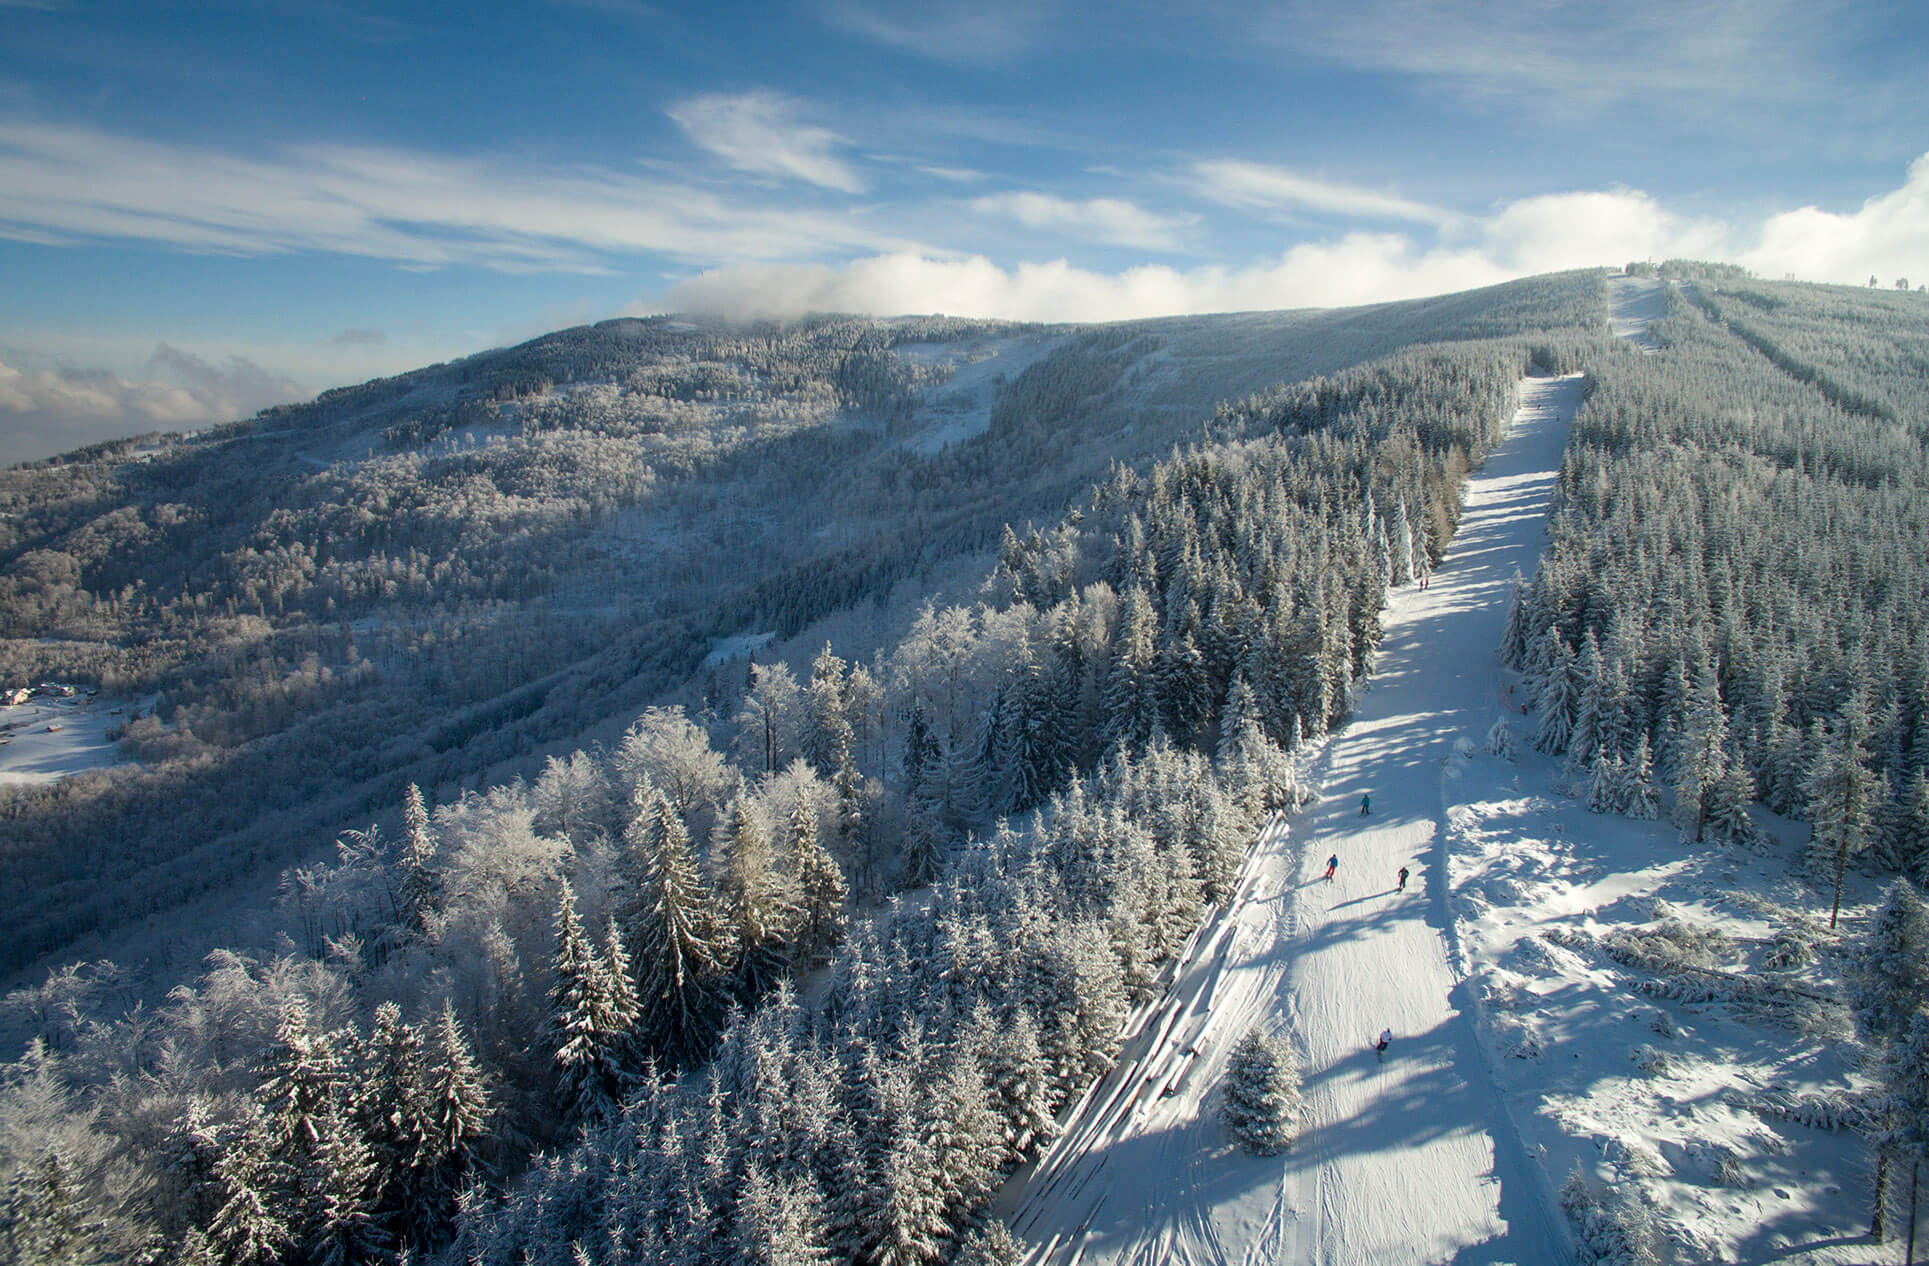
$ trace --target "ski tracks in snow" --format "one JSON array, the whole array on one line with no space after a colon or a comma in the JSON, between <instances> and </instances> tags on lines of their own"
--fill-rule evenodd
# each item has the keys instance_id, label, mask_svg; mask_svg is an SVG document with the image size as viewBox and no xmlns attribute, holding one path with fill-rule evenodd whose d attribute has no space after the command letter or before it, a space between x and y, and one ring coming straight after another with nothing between
<instances>
[{"instance_id":1,"label":"ski tracks in snow","mask_svg":"<svg viewBox=\"0 0 1929 1266\"><path fill-rule=\"evenodd\" d=\"M1447 879L1446 826L1456 742L1478 744L1504 699L1494 658L1516 574L1531 575L1542 549L1547 502L1583 385L1579 376L1524 379L1511 433L1470 482L1460 531L1427 590L1405 587L1391 595L1375 671L1348 727L1328 740L1316 766L1323 798L1288 824L1277 820L1261 834L1231 902L1215 910L1173 967L1169 990L1134 1014L1118 1064L1072 1111L1065 1132L1037 1163L1016 1173L996 1207L1037 1263L1493 1263L1565 1261L1565 1232L1487 1071L1472 1017L1463 1006ZM1307 1105L1300 1140L1282 1156L1259 1159L1232 1148L1216 1117L1216 1087L1235 1042L1255 1024L1290 1034L1302 1057ZM1383 1061L1370 1045L1384 1027L1395 1035ZM1404 894L1394 890L1401 865L1413 871ZM1329 854L1340 858L1335 878L1322 879ZM1373 814L1359 816L1360 796L1371 793Z\"/></svg>"}]
</instances>

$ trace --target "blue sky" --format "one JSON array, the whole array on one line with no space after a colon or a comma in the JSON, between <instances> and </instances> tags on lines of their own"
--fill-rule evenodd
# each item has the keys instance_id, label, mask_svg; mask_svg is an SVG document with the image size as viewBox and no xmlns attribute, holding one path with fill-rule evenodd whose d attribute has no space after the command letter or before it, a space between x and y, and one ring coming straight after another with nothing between
<instances>
[{"instance_id":1,"label":"blue sky","mask_svg":"<svg viewBox=\"0 0 1929 1266\"><path fill-rule=\"evenodd\" d=\"M1625 0L1380 0L1280 5L822 0L688 5L589 0L466 6L0 0L0 461L45 454L108 435L223 420L274 401L624 312L928 311L1081 321L1234 308L1326 306L1437 293L1554 268L1687 253L1830 282L1929 275L1929 23L1914 0Z\"/></svg>"}]
</instances>

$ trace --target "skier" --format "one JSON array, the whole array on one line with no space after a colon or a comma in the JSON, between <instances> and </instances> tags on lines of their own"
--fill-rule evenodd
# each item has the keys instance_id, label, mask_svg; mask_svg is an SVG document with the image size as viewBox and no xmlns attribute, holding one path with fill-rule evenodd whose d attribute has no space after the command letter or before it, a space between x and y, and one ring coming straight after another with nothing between
<instances>
[{"instance_id":1,"label":"skier","mask_svg":"<svg viewBox=\"0 0 1929 1266\"><path fill-rule=\"evenodd\" d=\"M1403 866L1398 873L1398 882L1396 891L1403 892L1409 877L1409 869Z\"/></svg>"},{"instance_id":2,"label":"skier","mask_svg":"<svg viewBox=\"0 0 1929 1266\"><path fill-rule=\"evenodd\" d=\"M1375 1044L1376 1053L1382 1061L1386 1051L1390 1045L1392 1036L1390 1028L1386 1028L1379 1036Z\"/></svg>"},{"instance_id":3,"label":"skier","mask_svg":"<svg viewBox=\"0 0 1929 1266\"><path fill-rule=\"evenodd\" d=\"M1370 811L1370 794L1366 794L1362 796L1360 808L1360 816L1366 816Z\"/></svg>"},{"instance_id":4,"label":"skier","mask_svg":"<svg viewBox=\"0 0 1929 1266\"><path fill-rule=\"evenodd\" d=\"M1328 881L1332 880L1335 874L1337 866L1337 856L1336 854L1329 857L1324 875L1324 879Z\"/></svg>"}]
</instances>

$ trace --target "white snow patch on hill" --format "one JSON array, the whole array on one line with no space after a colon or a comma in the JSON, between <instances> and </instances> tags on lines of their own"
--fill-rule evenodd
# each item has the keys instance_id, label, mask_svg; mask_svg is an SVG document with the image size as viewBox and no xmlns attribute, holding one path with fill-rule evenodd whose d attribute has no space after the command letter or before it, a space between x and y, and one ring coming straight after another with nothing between
<instances>
[{"instance_id":1,"label":"white snow patch on hill","mask_svg":"<svg viewBox=\"0 0 1929 1266\"><path fill-rule=\"evenodd\" d=\"M1627 339L1646 351L1652 352L1659 349L1660 343L1650 332L1650 326L1665 316L1665 283L1659 279L1624 276L1609 279L1609 329L1612 334Z\"/></svg>"},{"instance_id":2,"label":"white snow patch on hill","mask_svg":"<svg viewBox=\"0 0 1929 1266\"><path fill-rule=\"evenodd\" d=\"M927 457L982 433L987 428L999 388L1056 348L1064 340L1058 335L1027 335L967 342L902 344L893 349L896 354L919 364L942 366L952 370L948 380L924 391L922 414L924 421L918 432L903 439L904 448Z\"/></svg>"},{"instance_id":3,"label":"white snow patch on hill","mask_svg":"<svg viewBox=\"0 0 1929 1266\"><path fill-rule=\"evenodd\" d=\"M777 635L773 630L736 635L716 640L702 662L702 667L711 668L730 660L744 658L768 646L775 641Z\"/></svg>"}]
</instances>

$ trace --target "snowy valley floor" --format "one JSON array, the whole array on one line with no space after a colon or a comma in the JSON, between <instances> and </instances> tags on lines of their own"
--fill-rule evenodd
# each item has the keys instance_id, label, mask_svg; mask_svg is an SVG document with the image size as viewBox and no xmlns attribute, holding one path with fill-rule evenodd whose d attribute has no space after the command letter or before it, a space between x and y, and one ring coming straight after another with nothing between
<instances>
[{"instance_id":1,"label":"snowy valley floor","mask_svg":"<svg viewBox=\"0 0 1929 1266\"><path fill-rule=\"evenodd\" d=\"M1189 942L1165 995L1134 1016L1118 1066L1068 1115L1066 1133L1036 1164L1016 1173L996 1208L1040 1263L1545 1263L1577 1260L1576 1243L1555 1193L1575 1169L1663 1237L1662 1260L1800 1263L1901 1261L1900 1245L1867 1242L1864 1149L1854 1130L1826 1128L1850 1073L1836 1038L1847 1022L1833 1003L1827 908L1791 879L1789 844L1752 852L1681 848L1670 825L1591 815L1556 763L1530 751L1531 725L1495 656L1515 575L1532 575L1543 544L1546 506L1583 380L1528 379L1512 433L1470 484L1461 533L1428 590L1400 589L1385 612L1386 639L1352 724L1329 739L1311 770L1321 798L1261 836L1235 897ZM1280 1157L1255 1158L1233 1148L1217 1119L1218 1085L1234 1043L1252 1026L1286 1031L1302 1059L1307 1107L1299 1142ZM1716 930L1694 942L1709 970L1685 973L1636 967L1617 936L1677 926ZM1519 757L1492 756L1485 736L1504 717L1514 729ZM1368 1045L1384 1027L1395 1035L1384 1061ZM1394 891L1401 866L1414 872L1405 892Z\"/></svg>"}]
</instances>

